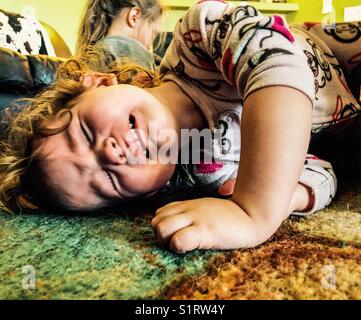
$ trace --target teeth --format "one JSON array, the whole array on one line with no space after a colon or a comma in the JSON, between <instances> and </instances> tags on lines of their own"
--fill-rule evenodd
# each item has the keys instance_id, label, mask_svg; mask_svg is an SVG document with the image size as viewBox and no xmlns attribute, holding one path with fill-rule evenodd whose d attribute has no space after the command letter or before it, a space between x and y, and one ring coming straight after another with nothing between
<instances>
[{"instance_id":1,"label":"teeth","mask_svg":"<svg viewBox=\"0 0 361 320\"><path fill-rule=\"evenodd\" d=\"M136 140L139 144L141 146L143 155L146 156L147 154L147 150L145 146L141 143L137 134L134 129L133 130L132 124L129 124L130 130L133 135L134 136Z\"/></svg>"},{"instance_id":2,"label":"teeth","mask_svg":"<svg viewBox=\"0 0 361 320\"><path fill-rule=\"evenodd\" d=\"M129 126L132 130L135 126L135 120L134 116L130 115L129 118Z\"/></svg>"}]
</instances>

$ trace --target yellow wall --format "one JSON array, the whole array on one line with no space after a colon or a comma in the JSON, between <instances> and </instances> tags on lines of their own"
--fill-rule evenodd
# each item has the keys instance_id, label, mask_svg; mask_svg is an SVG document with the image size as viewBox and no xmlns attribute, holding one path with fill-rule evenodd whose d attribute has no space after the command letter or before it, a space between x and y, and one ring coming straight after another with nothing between
<instances>
[{"instance_id":1,"label":"yellow wall","mask_svg":"<svg viewBox=\"0 0 361 320\"><path fill-rule=\"evenodd\" d=\"M288 0L289 3L299 3L299 11L296 13L292 13L288 15L288 22L318 21L322 21L323 16L322 13L322 0ZM335 10L336 16L336 21L342 22L344 18L344 8L351 6L361 5L361 0L333 0L333 5Z\"/></svg>"},{"instance_id":2,"label":"yellow wall","mask_svg":"<svg viewBox=\"0 0 361 320\"><path fill-rule=\"evenodd\" d=\"M10 11L20 13L24 10L29 10L30 5L30 10L34 10L37 18L42 21L50 25L64 38L70 49L74 52L75 45L77 37L77 32L80 19L86 0L0 0L0 8Z\"/></svg>"},{"instance_id":3,"label":"yellow wall","mask_svg":"<svg viewBox=\"0 0 361 320\"><path fill-rule=\"evenodd\" d=\"M47 23L55 28L65 40L72 51L74 50L77 36L78 25L86 0L0 0L0 8L14 12L21 12L24 10L33 11L38 19ZM315 21L322 21L322 15L321 11L322 5L322 0L287 0L291 3L299 3L300 8L297 13L288 14L287 17L290 22ZM336 12L337 21L343 21L343 9L347 6L361 5L361 0L333 0L334 5ZM165 4L168 0L164 0Z\"/></svg>"}]
</instances>

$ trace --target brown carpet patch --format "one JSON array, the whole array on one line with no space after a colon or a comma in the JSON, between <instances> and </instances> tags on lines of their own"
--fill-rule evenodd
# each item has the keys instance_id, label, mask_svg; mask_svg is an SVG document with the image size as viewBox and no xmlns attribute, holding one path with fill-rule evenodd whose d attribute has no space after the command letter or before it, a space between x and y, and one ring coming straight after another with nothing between
<instances>
[{"instance_id":1,"label":"brown carpet patch","mask_svg":"<svg viewBox=\"0 0 361 320\"><path fill-rule=\"evenodd\" d=\"M354 193L348 193L343 196L330 208L306 218L291 218L286 220L276 234L268 242L254 249L229 251L220 256L215 257L204 274L198 277L186 278L177 283L173 283L165 292L165 296L170 299L361 299L361 195Z\"/></svg>"}]
</instances>

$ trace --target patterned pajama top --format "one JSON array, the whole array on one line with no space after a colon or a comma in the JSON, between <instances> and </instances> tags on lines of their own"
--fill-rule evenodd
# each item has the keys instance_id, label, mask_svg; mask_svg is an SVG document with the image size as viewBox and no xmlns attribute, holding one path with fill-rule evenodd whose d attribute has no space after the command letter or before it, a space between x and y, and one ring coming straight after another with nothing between
<instances>
[{"instance_id":1,"label":"patterned pajama top","mask_svg":"<svg viewBox=\"0 0 361 320\"><path fill-rule=\"evenodd\" d=\"M239 132L239 121L231 120L241 115L243 102L252 92L265 87L280 85L294 88L304 93L313 102L312 133L319 132L332 125L349 119L360 111L360 106L348 86L346 76L352 73L353 69L361 65L361 23L347 24L338 24L333 28L322 28L322 24L308 24L288 26L281 16L264 16L253 7L248 5L234 5L215 0L204 0L191 7L175 27L173 39L161 64L161 72L166 72L164 80L176 82L201 109L207 120L210 128L218 128L220 123L227 128L232 126ZM236 143L230 143L230 147L220 159L214 159L215 164L220 161L224 164L222 172L216 173L220 167L197 165L194 170L201 182L212 180L218 185L237 173L240 150ZM227 157L226 152L233 155Z\"/></svg>"}]
</instances>

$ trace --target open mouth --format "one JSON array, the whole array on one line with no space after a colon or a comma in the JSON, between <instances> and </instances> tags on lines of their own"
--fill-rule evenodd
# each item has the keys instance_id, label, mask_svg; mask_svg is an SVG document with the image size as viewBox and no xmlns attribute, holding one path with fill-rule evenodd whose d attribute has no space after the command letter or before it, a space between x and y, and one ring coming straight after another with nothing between
<instances>
[{"instance_id":1,"label":"open mouth","mask_svg":"<svg viewBox=\"0 0 361 320\"><path fill-rule=\"evenodd\" d=\"M139 130L141 130L138 125L136 118L134 115L129 115L129 129L132 131L133 135L138 141L142 149L142 152L143 154L146 158L151 160L151 155L148 148L146 147L145 142L139 135Z\"/></svg>"}]
</instances>

